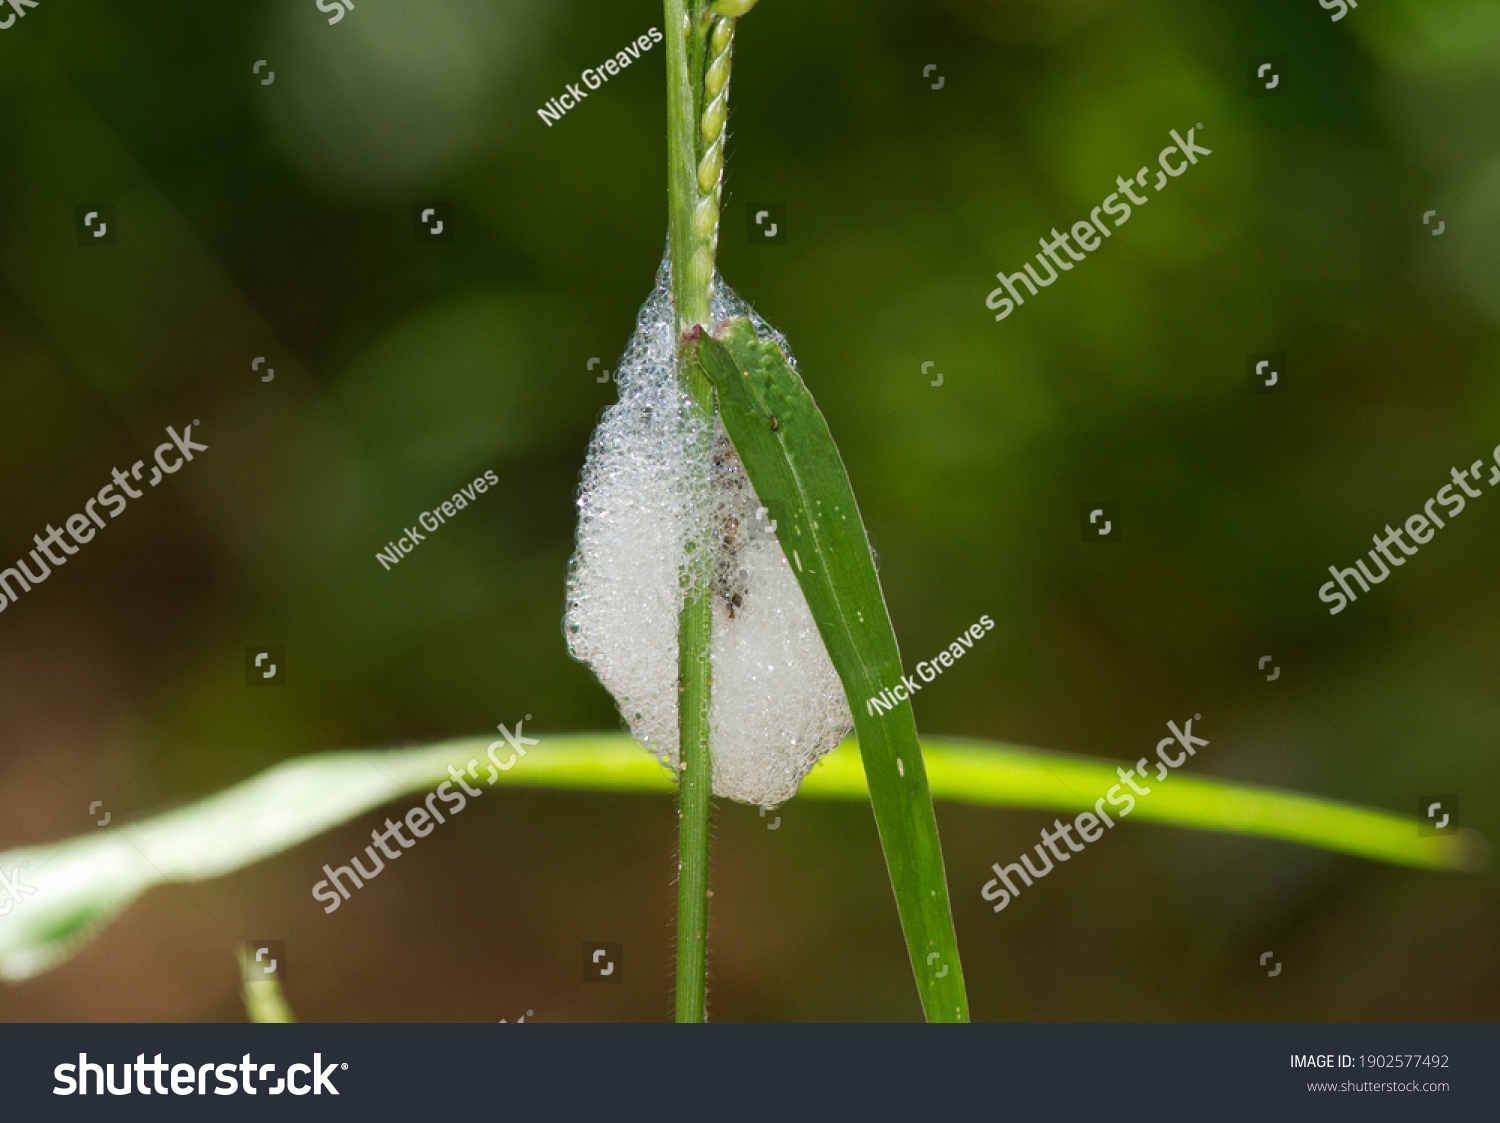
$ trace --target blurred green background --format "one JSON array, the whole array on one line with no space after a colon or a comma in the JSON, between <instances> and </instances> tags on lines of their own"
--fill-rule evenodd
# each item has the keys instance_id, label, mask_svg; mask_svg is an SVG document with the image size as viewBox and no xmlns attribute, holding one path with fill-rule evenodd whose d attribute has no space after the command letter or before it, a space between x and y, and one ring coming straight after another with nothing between
<instances>
[{"instance_id":1,"label":"blurred green background","mask_svg":"<svg viewBox=\"0 0 1500 1123\"><path fill-rule=\"evenodd\" d=\"M1197 771L1414 813L1420 795L1458 793L1461 821L1499 839L1500 497L1485 494L1372 594L1331 618L1316 589L1500 439L1500 9L1485 0L1391 0L1333 21L1315 1L763 0L736 36L721 264L725 279L786 335L841 447L871 532L906 664L930 657L986 613L998 627L915 701L920 728L1133 760L1196 712ZM0 558L7 565L176 427L211 447L0 616L0 849L90 831L96 799L119 820L189 801L301 753L475 735L524 717L529 734L618 727L611 699L564 650L560 621L578 475L593 423L615 394L586 364L613 370L662 254L665 226L664 52L657 46L549 128L535 110L663 19L653 1L381 0L330 26L311 0L226 5L45 0L0 37ZM153 891L66 966L0 992L5 1020L241 1019L235 949L243 939L286 939L291 1003L303 1020L669 1019L675 806L658 797L505 793L447 825L330 917L309 890L401 802L228 879ZM995 915L978 892L1051 818L937 806L975 1020L1493 1019L1500 1014L1500 899L1494 874L1429 875L1283 845L1140 825L1117 834ZM709 1007L715 1020L918 1018L916 994L869 808L792 801L774 832L753 808L721 803L716 815ZM1052 226L1067 227L1197 122L1205 156L1077 269L997 325L983 299ZM387 573L374 552L486 468L502 482ZM285 644L288 685L246 688L244 647ZM624 944L623 986L582 982L584 940ZM1245 355L1286 351L1291 392L1250 396ZM1082 542L1081 501L1120 501L1124 541ZM1287 55L1287 96L1248 97L1248 58ZM750 244L746 203L785 205L787 245ZM113 205L118 244L79 246L74 207ZM412 204L451 203L452 243L416 241Z\"/></svg>"}]
</instances>

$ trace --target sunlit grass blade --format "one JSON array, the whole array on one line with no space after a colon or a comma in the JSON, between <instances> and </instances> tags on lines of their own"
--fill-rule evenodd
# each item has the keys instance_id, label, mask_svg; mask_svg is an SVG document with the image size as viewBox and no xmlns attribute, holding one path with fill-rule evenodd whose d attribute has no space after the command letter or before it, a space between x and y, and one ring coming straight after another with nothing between
<instances>
[{"instance_id":1,"label":"sunlit grass blade","mask_svg":"<svg viewBox=\"0 0 1500 1123\"><path fill-rule=\"evenodd\" d=\"M144 890L156 884L207 880L257 862L385 802L412 787L436 782L431 775L439 749L319 754L290 761L194 804L135 823L94 831L53 844L15 849L0 856L0 866L21 871L26 884L34 889L0 917L0 978L24 978L41 972L70 955ZM465 742L481 755L485 742Z\"/></svg>"},{"instance_id":2,"label":"sunlit grass blade","mask_svg":"<svg viewBox=\"0 0 1500 1123\"><path fill-rule=\"evenodd\" d=\"M1486 863L1489 847L1482 835L1466 829L1450 834L1419 835L1417 818L1289 791L1176 772L1163 782L1153 782L1151 796L1139 798L1126 823L1152 822L1170 826L1273 839L1325 849L1379 862L1433 870L1474 871ZM1115 761L973 739L922 738L930 786L934 799L980 806L1071 812L1092 811L1096 800L1119 780ZM804 782L800 797L861 799L866 788L859 762L847 745L825 757Z\"/></svg>"},{"instance_id":3,"label":"sunlit grass blade","mask_svg":"<svg viewBox=\"0 0 1500 1123\"><path fill-rule=\"evenodd\" d=\"M900 699L889 713L873 714L865 701L902 682L902 664L865 530L844 465L824 419L802 381L774 342L759 340L749 319L730 319L700 339L699 356L718 393L719 414L760 500L771 512L778 539L803 592L853 712L870 797L924 1011L929 1021L968 1021L968 1010L935 817L910 702Z\"/></svg>"},{"instance_id":4,"label":"sunlit grass blade","mask_svg":"<svg viewBox=\"0 0 1500 1123\"><path fill-rule=\"evenodd\" d=\"M296 1019L286 998L281 983L273 978L261 980L254 978L253 961L249 960L248 953L243 946L239 952L239 964L242 980L242 994L247 1016L252 1023L294 1023Z\"/></svg>"},{"instance_id":5,"label":"sunlit grass blade","mask_svg":"<svg viewBox=\"0 0 1500 1123\"><path fill-rule=\"evenodd\" d=\"M0 854L0 867L37 889L0 918L0 978L19 979L37 975L67 959L142 893L155 885L208 880L251 865L404 795L431 789L448 778L447 765L485 759L488 737L459 739L419 748L328 753L288 761L190 805L128 824ZM1139 804L1129 820L1283 840L1389 863L1434 870L1473 870L1483 865L1489 846L1477 832L1421 837L1414 817L1277 790L1177 773ZM923 746L933 798L983 806L1073 811L1089 810L1102 788L1115 782L1115 762L971 739L928 739ZM673 795L678 790L670 777L627 733L545 736L487 792L504 787ZM824 757L804 781L798 798L864 801L869 794L858 748L851 740Z\"/></svg>"}]
</instances>

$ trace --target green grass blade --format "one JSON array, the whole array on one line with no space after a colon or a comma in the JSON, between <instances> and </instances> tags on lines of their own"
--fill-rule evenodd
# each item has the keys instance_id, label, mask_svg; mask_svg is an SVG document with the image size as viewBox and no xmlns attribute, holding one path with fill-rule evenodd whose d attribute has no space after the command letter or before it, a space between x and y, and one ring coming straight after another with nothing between
<instances>
[{"instance_id":1,"label":"green grass blade","mask_svg":"<svg viewBox=\"0 0 1500 1123\"><path fill-rule=\"evenodd\" d=\"M255 1023L295 1023L296 1019L286 998L281 983L275 979L254 980L250 968L255 966L242 946L239 955L239 964L242 980L242 996L248 1019Z\"/></svg>"},{"instance_id":2,"label":"green grass blade","mask_svg":"<svg viewBox=\"0 0 1500 1123\"><path fill-rule=\"evenodd\" d=\"M1151 781L1152 795L1140 798L1126 823L1145 822L1277 840L1325 849L1370 860L1422 869L1472 872L1486 863L1489 846L1481 834L1465 828L1454 834L1419 835L1417 818L1293 792L1176 772L1163 782ZM923 747L933 799L979 806L1071 812L1091 811L1096 800L1118 780L1115 761L972 739L923 738ZM866 785L858 760L847 745L825 757L800 788L801 798L863 799Z\"/></svg>"},{"instance_id":3,"label":"green grass blade","mask_svg":"<svg viewBox=\"0 0 1500 1123\"><path fill-rule=\"evenodd\" d=\"M802 381L774 343L758 340L749 319L730 319L700 340L699 356L718 393L720 416L762 504L770 508L778 539L805 596L853 712L868 787L923 1008L929 1021L968 1021L968 1009L936 823L911 705L903 699L888 714L872 715L865 701L903 682L900 655L852 488L828 426Z\"/></svg>"},{"instance_id":4,"label":"green grass blade","mask_svg":"<svg viewBox=\"0 0 1500 1123\"><path fill-rule=\"evenodd\" d=\"M247 867L409 793L428 791L449 778L446 766L485 760L488 738L465 738L412 749L333 752L287 761L212 796L172 811L50 843L0 853L0 866L37 890L0 917L0 979L30 978L64 961L146 890L156 885L205 881ZM1139 804L1129 820L1276 839L1415 868L1472 871L1484 863L1489 846L1479 833L1466 829L1455 835L1418 836L1417 818L1261 787L1177 773ZM933 798L981 806L1075 811L1089 810L1100 791L1116 781L1113 761L969 739L928 739L923 746ZM674 795L678 789L666 771L626 733L543 736L513 768L499 774L494 790L506 787ZM858 747L849 741L821 760L800 788L799 798L862 801L870 798Z\"/></svg>"}]
</instances>

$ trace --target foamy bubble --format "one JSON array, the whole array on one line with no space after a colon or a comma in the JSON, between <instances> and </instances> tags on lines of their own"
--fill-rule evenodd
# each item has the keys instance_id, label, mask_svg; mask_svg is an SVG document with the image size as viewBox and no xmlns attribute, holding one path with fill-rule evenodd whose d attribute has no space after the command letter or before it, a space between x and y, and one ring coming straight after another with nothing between
<instances>
[{"instance_id":1,"label":"foamy bubble","mask_svg":"<svg viewBox=\"0 0 1500 1123\"><path fill-rule=\"evenodd\" d=\"M705 559L714 601L710 719L714 794L745 802L774 805L791 797L816 760L847 736L853 725L847 701L800 588L722 425L697 418L675 375L676 336L669 261L664 259L617 373L619 401L607 409L590 443L580 486L577 549L570 563L565 629L571 655L589 665L613 696L633 735L676 775L678 756L678 613L691 577L688 528L708 525L708 548L690 556ZM715 276L713 320L746 315L761 338L775 340L794 365L784 339Z\"/></svg>"}]
</instances>

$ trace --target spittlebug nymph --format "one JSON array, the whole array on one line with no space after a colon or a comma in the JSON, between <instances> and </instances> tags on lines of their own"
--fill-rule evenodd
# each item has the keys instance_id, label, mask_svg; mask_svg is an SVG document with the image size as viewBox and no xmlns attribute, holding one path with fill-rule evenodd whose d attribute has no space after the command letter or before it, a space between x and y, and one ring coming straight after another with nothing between
<instances>
[{"instance_id":1,"label":"spittlebug nymph","mask_svg":"<svg viewBox=\"0 0 1500 1123\"><path fill-rule=\"evenodd\" d=\"M740 562L748 535L742 535L742 519L747 517L748 482L738 456L727 434L720 434L716 439L711 455L713 488L716 497L714 519L718 528L718 541L713 551L715 591L725 607L729 619L733 620L749 594L749 572Z\"/></svg>"}]
</instances>

